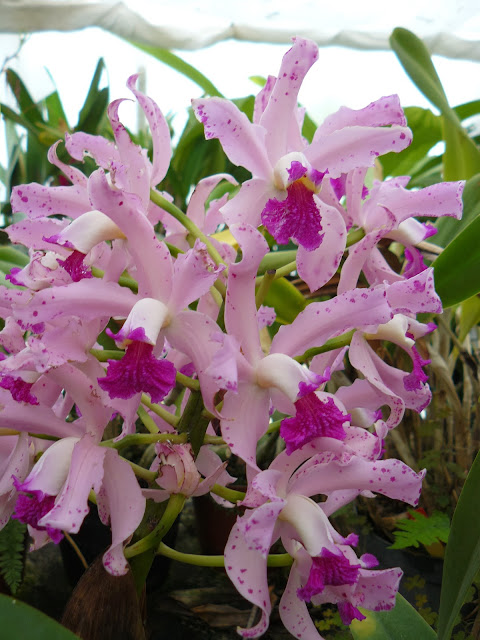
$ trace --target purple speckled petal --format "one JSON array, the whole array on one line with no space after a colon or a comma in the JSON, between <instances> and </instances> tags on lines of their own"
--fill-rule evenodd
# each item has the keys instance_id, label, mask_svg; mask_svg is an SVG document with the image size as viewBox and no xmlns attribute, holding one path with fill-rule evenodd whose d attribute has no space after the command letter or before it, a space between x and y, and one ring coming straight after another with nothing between
<instances>
[{"instance_id":1,"label":"purple speckled petal","mask_svg":"<svg viewBox=\"0 0 480 640\"><path fill-rule=\"evenodd\" d=\"M60 266L64 268L71 277L73 282L77 282L85 278L92 278L93 276L90 269L85 265L83 261L86 256L79 251L74 250L65 260L57 260Z\"/></svg>"},{"instance_id":2,"label":"purple speckled petal","mask_svg":"<svg viewBox=\"0 0 480 640\"><path fill-rule=\"evenodd\" d=\"M113 575L117 576L127 574L129 567L123 552L123 543L129 540L141 522L144 514L146 502L133 471L127 461L120 458L117 451L112 449L107 449L104 459L104 472L102 486L97 495L99 514L102 521L106 524L110 522L112 533L112 544L103 556L103 563L106 570Z\"/></svg>"},{"instance_id":3,"label":"purple speckled petal","mask_svg":"<svg viewBox=\"0 0 480 640\"><path fill-rule=\"evenodd\" d=\"M317 130L317 137L325 135L346 127L357 126L363 126L376 127L394 124L404 126L408 123L407 122L400 103L399 96L394 94L390 96L385 96L371 103L362 109L354 110L347 107L342 107L335 113L327 117Z\"/></svg>"},{"instance_id":4,"label":"purple speckled petal","mask_svg":"<svg viewBox=\"0 0 480 640\"><path fill-rule=\"evenodd\" d=\"M347 558L341 552L333 553L328 548L323 548L319 556L312 558L312 563L308 580L304 587L298 590L298 597L306 601L310 601L312 597L322 592L326 586L331 586L352 585L356 583L359 575L360 564L351 564Z\"/></svg>"},{"instance_id":5,"label":"purple speckled petal","mask_svg":"<svg viewBox=\"0 0 480 640\"><path fill-rule=\"evenodd\" d=\"M354 607L350 602L340 602L337 606L343 624L348 625L355 619L360 620L360 621L366 619L366 616L363 615L358 608Z\"/></svg>"},{"instance_id":6,"label":"purple speckled petal","mask_svg":"<svg viewBox=\"0 0 480 640\"><path fill-rule=\"evenodd\" d=\"M127 399L142 391L150 394L152 402L160 402L174 386L176 371L172 363L167 360L158 360L152 353L153 345L142 342L134 342L128 346L124 357L120 360L109 360L107 375L98 380L100 387L106 391L111 398L120 398Z\"/></svg>"},{"instance_id":7,"label":"purple speckled petal","mask_svg":"<svg viewBox=\"0 0 480 640\"><path fill-rule=\"evenodd\" d=\"M34 183L17 186L12 189L11 204L13 213L21 212L32 218L44 217L56 214L67 215L74 218L92 209L86 190L78 185L67 186L49 187Z\"/></svg>"},{"instance_id":8,"label":"purple speckled petal","mask_svg":"<svg viewBox=\"0 0 480 640\"><path fill-rule=\"evenodd\" d=\"M269 503L258 508L264 510L260 514L258 509L239 518L232 529L225 548L225 568L228 576L241 595L261 609L261 619L254 627L238 630L242 637L249 638L255 638L265 632L268 626L271 607L268 585L266 559L272 540L273 531L282 502L276 504ZM261 543L257 549L254 540L255 536L249 536L249 542L245 537L245 530L249 524L255 528L258 526L261 537ZM254 523L258 511L259 524Z\"/></svg>"},{"instance_id":9,"label":"purple speckled petal","mask_svg":"<svg viewBox=\"0 0 480 640\"><path fill-rule=\"evenodd\" d=\"M89 492L93 489L97 494L100 489L102 479L104 474L103 463L107 448L95 446L92 436L86 435L74 446L71 461L70 469L64 486L54 506L38 523L42 526L48 526L73 533L78 532L85 517L89 511L88 502Z\"/></svg>"},{"instance_id":10,"label":"purple speckled petal","mask_svg":"<svg viewBox=\"0 0 480 640\"><path fill-rule=\"evenodd\" d=\"M309 162L319 171L328 171L330 178L336 178L354 169L362 167L373 167L378 156L392 151L399 152L406 148L411 143L412 133L408 128L395 125L391 127L373 127L353 126L338 130L326 135L319 136L310 146L305 149L304 153Z\"/></svg>"},{"instance_id":11,"label":"purple speckled petal","mask_svg":"<svg viewBox=\"0 0 480 640\"><path fill-rule=\"evenodd\" d=\"M279 244L288 244L290 238L307 250L311 251L319 247L323 238L320 212L313 192L299 180L287 187L287 196L284 200L270 199L263 210L261 217L263 224Z\"/></svg>"},{"instance_id":12,"label":"purple speckled petal","mask_svg":"<svg viewBox=\"0 0 480 640\"><path fill-rule=\"evenodd\" d=\"M0 387L9 390L12 395L12 398L17 402L24 402L33 405L38 405L39 403L36 397L31 392L32 383L28 383L20 378L16 378L8 375L3 375L0 379Z\"/></svg>"},{"instance_id":13,"label":"purple speckled petal","mask_svg":"<svg viewBox=\"0 0 480 640\"><path fill-rule=\"evenodd\" d=\"M295 417L282 420L280 434L286 443L286 450L288 455L305 444L318 437L326 437L344 440L346 436L343 424L349 421L351 416L340 411L332 397L325 397L321 400L316 393L312 392L295 402L296 412Z\"/></svg>"},{"instance_id":14,"label":"purple speckled petal","mask_svg":"<svg viewBox=\"0 0 480 640\"><path fill-rule=\"evenodd\" d=\"M169 165L171 157L171 142L169 126L160 109L154 100L140 92L135 86L138 77L138 73L129 77L127 85L135 96L146 117L149 126L152 139L153 149L153 168L150 182L152 187L156 186L166 175Z\"/></svg>"},{"instance_id":15,"label":"purple speckled petal","mask_svg":"<svg viewBox=\"0 0 480 640\"><path fill-rule=\"evenodd\" d=\"M302 83L308 71L318 58L318 47L313 41L297 37L293 39L294 44L283 57L279 73L259 123L266 131L265 145L272 165L283 155L289 152L288 143L295 142L299 150L303 144L297 121L295 117L297 108L298 94ZM294 129L296 135L292 134Z\"/></svg>"},{"instance_id":16,"label":"purple speckled petal","mask_svg":"<svg viewBox=\"0 0 480 640\"><path fill-rule=\"evenodd\" d=\"M192 100L192 104L195 115L204 125L206 139L218 138L226 154L233 164L244 167L252 172L253 176L269 180L272 171L265 147L265 129L258 125L252 124L244 113L240 111L236 105L225 99L215 97Z\"/></svg>"},{"instance_id":17,"label":"purple speckled petal","mask_svg":"<svg viewBox=\"0 0 480 640\"><path fill-rule=\"evenodd\" d=\"M242 260L230 266L227 293L225 303L225 325L229 334L235 337L248 361L253 363L259 360L263 355L260 344L255 297L255 278L259 264L268 250L267 242L257 230L249 225L233 225L231 229L242 250Z\"/></svg>"},{"instance_id":18,"label":"purple speckled petal","mask_svg":"<svg viewBox=\"0 0 480 640\"><path fill-rule=\"evenodd\" d=\"M298 640L322 640L309 614L305 601L300 599L297 594L302 585L302 576L298 566L298 561L295 560L290 572L288 581L281 598L279 605L279 613L282 621L287 630Z\"/></svg>"},{"instance_id":19,"label":"purple speckled petal","mask_svg":"<svg viewBox=\"0 0 480 640\"><path fill-rule=\"evenodd\" d=\"M312 292L318 289L328 282L335 274L339 265L345 249L346 239L346 227L343 217L336 208L327 205L318 198L314 197L321 215L323 232L321 245L316 250L310 251L303 246L299 247L297 254L297 268L299 276L305 281Z\"/></svg>"},{"instance_id":20,"label":"purple speckled petal","mask_svg":"<svg viewBox=\"0 0 480 640\"><path fill-rule=\"evenodd\" d=\"M41 492L34 492L26 495L22 493L19 493L15 507L15 512L11 517L40 531L46 531L54 543L58 544L64 537L61 531L56 528L49 525L44 526L39 525L39 521L53 508L55 501L55 496L46 495ZM22 491L22 484L15 481L16 490Z\"/></svg>"},{"instance_id":21,"label":"purple speckled petal","mask_svg":"<svg viewBox=\"0 0 480 640\"><path fill-rule=\"evenodd\" d=\"M324 344L328 339L346 332L354 328L386 323L390 320L393 314L387 301L384 285L375 288L365 289L356 289L345 293L325 302L314 302L308 305L306 309L300 313L291 325L282 326L272 341L271 353L278 352L294 356L304 353L307 349Z\"/></svg>"}]
</instances>

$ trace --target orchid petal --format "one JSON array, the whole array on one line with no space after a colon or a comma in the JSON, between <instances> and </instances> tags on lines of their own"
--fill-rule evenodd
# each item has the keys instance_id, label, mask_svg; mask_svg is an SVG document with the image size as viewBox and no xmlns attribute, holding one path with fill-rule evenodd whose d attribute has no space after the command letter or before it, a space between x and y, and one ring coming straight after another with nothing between
<instances>
[{"instance_id":1,"label":"orchid petal","mask_svg":"<svg viewBox=\"0 0 480 640\"><path fill-rule=\"evenodd\" d=\"M360 167L374 167L375 160L378 156L392 151L399 152L406 148L411 142L412 136L410 129L396 125L391 127L371 127L353 126L335 131L325 136L321 135L308 147L304 150L304 154L312 165L319 171L328 171L331 178L336 178L343 174Z\"/></svg>"},{"instance_id":2,"label":"orchid petal","mask_svg":"<svg viewBox=\"0 0 480 640\"><path fill-rule=\"evenodd\" d=\"M247 116L239 110L237 106L228 100L214 97L203 99L192 100L192 104L195 115L204 125L206 139L218 138L227 156L233 164L244 167L252 172L253 176L269 180L272 172L270 164L265 148L265 137L266 133L264 128L249 121Z\"/></svg>"},{"instance_id":3,"label":"orchid petal","mask_svg":"<svg viewBox=\"0 0 480 640\"><path fill-rule=\"evenodd\" d=\"M98 494L99 514L101 519L105 524L109 519L112 532L112 544L103 556L103 563L106 570L114 576L123 575L128 572L128 565L123 552L123 545L125 541L129 540L141 522L144 514L146 502L133 471L127 461L120 458L116 450L107 449L104 460L104 471L102 487Z\"/></svg>"}]
</instances>

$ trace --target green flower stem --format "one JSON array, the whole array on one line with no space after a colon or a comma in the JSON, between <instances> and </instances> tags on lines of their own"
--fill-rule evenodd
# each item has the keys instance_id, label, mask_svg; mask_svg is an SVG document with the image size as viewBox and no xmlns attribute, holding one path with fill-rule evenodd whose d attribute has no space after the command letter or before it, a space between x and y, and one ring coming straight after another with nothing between
<instances>
[{"instance_id":1,"label":"green flower stem","mask_svg":"<svg viewBox=\"0 0 480 640\"><path fill-rule=\"evenodd\" d=\"M362 229L356 229L352 231L350 231L347 235L346 246L347 248L351 246L361 240L365 235L365 231Z\"/></svg>"},{"instance_id":2,"label":"green flower stem","mask_svg":"<svg viewBox=\"0 0 480 640\"><path fill-rule=\"evenodd\" d=\"M271 423L270 423L266 433L268 434L279 430L281 423L284 420L282 419L280 420L275 421Z\"/></svg>"},{"instance_id":3,"label":"green flower stem","mask_svg":"<svg viewBox=\"0 0 480 640\"><path fill-rule=\"evenodd\" d=\"M176 382L184 387L188 388L192 390L197 391L200 389L200 385L198 381L184 375L177 371L176 376Z\"/></svg>"},{"instance_id":4,"label":"green flower stem","mask_svg":"<svg viewBox=\"0 0 480 640\"><path fill-rule=\"evenodd\" d=\"M221 485L215 484L211 490L211 492L235 504L239 501L242 501L245 497L245 493L243 492L228 488Z\"/></svg>"},{"instance_id":5,"label":"green flower stem","mask_svg":"<svg viewBox=\"0 0 480 640\"><path fill-rule=\"evenodd\" d=\"M138 293L138 283L133 279L127 276L120 276L118 280L118 284L119 284L130 289L135 293ZM97 278L103 278L105 272L97 267L91 267L91 271L93 276Z\"/></svg>"},{"instance_id":6,"label":"green flower stem","mask_svg":"<svg viewBox=\"0 0 480 640\"><path fill-rule=\"evenodd\" d=\"M136 476L145 480L149 483L153 482L158 476L158 473L150 471L124 458L123 459L127 461L133 470Z\"/></svg>"},{"instance_id":7,"label":"green flower stem","mask_svg":"<svg viewBox=\"0 0 480 640\"><path fill-rule=\"evenodd\" d=\"M175 444L182 444L188 442L188 437L186 433L181 434L163 433L151 433L147 434L141 433L137 433L124 436L121 440L117 441L111 439L103 441L98 445L113 448L119 450L126 447L140 445L147 445L159 442L171 442ZM224 440L219 436L215 436L205 435L204 440L204 444L221 445L225 444ZM32 434L32 437L38 437L38 434ZM56 440L59 438L52 438L46 438ZM15 432L15 436L21 432Z\"/></svg>"},{"instance_id":8,"label":"green flower stem","mask_svg":"<svg viewBox=\"0 0 480 640\"><path fill-rule=\"evenodd\" d=\"M207 556L188 553L184 553L168 547L165 543L161 542L157 549L157 553L164 556L179 562L198 566L225 567L224 555L215 555ZM272 554L267 557L267 566L272 567L287 567L292 565L294 559L287 553L283 554Z\"/></svg>"},{"instance_id":9,"label":"green flower stem","mask_svg":"<svg viewBox=\"0 0 480 640\"><path fill-rule=\"evenodd\" d=\"M297 270L296 260L294 260L276 271L275 280L288 275L293 271Z\"/></svg>"},{"instance_id":10,"label":"green flower stem","mask_svg":"<svg viewBox=\"0 0 480 640\"><path fill-rule=\"evenodd\" d=\"M344 347L349 345L353 336L355 329L348 332L337 337L327 341L323 346L309 349L302 355L294 358L297 362L302 363L306 362L316 355Z\"/></svg>"},{"instance_id":11,"label":"green flower stem","mask_svg":"<svg viewBox=\"0 0 480 640\"><path fill-rule=\"evenodd\" d=\"M192 391L177 426L177 430L181 433L188 433L188 439L191 444L194 456L196 457L203 443L206 432L210 419L201 414L205 409L202 396L200 391Z\"/></svg>"},{"instance_id":12,"label":"green flower stem","mask_svg":"<svg viewBox=\"0 0 480 640\"><path fill-rule=\"evenodd\" d=\"M255 300L256 304L256 308L259 309L263 302L266 296L271 285L274 281L276 277L276 269L269 269L260 279L260 285L256 293Z\"/></svg>"},{"instance_id":13,"label":"green flower stem","mask_svg":"<svg viewBox=\"0 0 480 640\"><path fill-rule=\"evenodd\" d=\"M108 350L94 349L90 349L90 353L100 362L106 362L109 360L121 360L125 353L123 350Z\"/></svg>"},{"instance_id":14,"label":"green flower stem","mask_svg":"<svg viewBox=\"0 0 480 640\"><path fill-rule=\"evenodd\" d=\"M152 434L159 434L159 429L152 417L148 414L145 408L140 404L138 408L137 413L140 419L147 430Z\"/></svg>"},{"instance_id":15,"label":"green flower stem","mask_svg":"<svg viewBox=\"0 0 480 640\"><path fill-rule=\"evenodd\" d=\"M180 420L178 417L172 414L159 404L152 403L149 397L143 392L141 399L142 404L144 404L148 409L152 410L155 414L164 419L167 423L176 428Z\"/></svg>"},{"instance_id":16,"label":"green flower stem","mask_svg":"<svg viewBox=\"0 0 480 640\"><path fill-rule=\"evenodd\" d=\"M265 255L260 264L258 270L258 275L262 275L267 271L271 269L277 270L289 263L296 260L297 250L276 251L272 251L266 255Z\"/></svg>"},{"instance_id":17,"label":"green flower stem","mask_svg":"<svg viewBox=\"0 0 480 640\"><path fill-rule=\"evenodd\" d=\"M163 515L156 527L152 532L137 542L130 546L125 548L124 553L126 558L130 558L141 554L152 548L157 548L165 535L169 530L182 510L187 496L180 494L172 494L169 499L167 506Z\"/></svg>"},{"instance_id":18,"label":"green flower stem","mask_svg":"<svg viewBox=\"0 0 480 640\"><path fill-rule=\"evenodd\" d=\"M190 219L175 205L162 196L156 191L152 189L150 192L150 200L169 213L186 228L191 235L201 240L206 246L209 254L215 262L217 264L226 264L208 237L196 226L194 222Z\"/></svg>"}]
</instances>

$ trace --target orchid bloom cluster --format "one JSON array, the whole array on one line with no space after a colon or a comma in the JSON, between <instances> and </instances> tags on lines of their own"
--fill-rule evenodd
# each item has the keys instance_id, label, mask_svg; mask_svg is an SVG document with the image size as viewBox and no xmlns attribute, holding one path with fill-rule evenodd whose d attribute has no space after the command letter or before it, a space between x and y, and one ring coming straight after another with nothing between
<instances>
[{"instance_id":1,"label":"orchid bloom cluster","mask_svg":"<svg viewBox=\"0 0 480 640\"><path fill-rule=\"evenodd\" d=\"M417 246L436 231L414 217L461 216L463 183L444 183L413 191L407 190L408 177L365 183L379 155L404 150L412 138L397 96L383 97L358 111L344 107L321 123L310 143L301 136L304 110L298 107L298 93L304 77L319 56L315 43L298 37L284 57L277 77L270 76L255 100L253 123L230 101L216 97L193 100L193 109L208 138L218 138L229 161L250 171L252 177L239 186L230 175L220 174L200 180L184 214L173 203L173 195L157 190L168 169L172 153L169 128L157 104L137 89L135 75L127 83L149 124L153 146L152 156L133 142L118 116L121 99L111 103L108 112L115 140L77 132L65 137L65 149L78 166L88 155L98 166L90 175L59 160L56 143L49 151L49 160L64 173L69 186L24 185L13 189L12 210L26 215L6 230L12 243L28 247L29 263L9 273L10 287L0 288L1 318L0 404L1 526L12 517L27 523L34 548L79 531L92 499L97 503L101 520L112 528L112 543L104 555L104 567L115 576L129 571L128 558L161 541L161 534L130 542L143 519L147 500L171 501L212 492L234 503L226 485L234 480L211 445L221 445L245 464L248 489L240 503L246 509L232 529L224 554L226 571L236 589L262 613L255 626L238 630L242 637L258 637L267 630L271 608L266 564L273 544L281 541L292 569L278 609L286 629L302 640L320 638L306 604L336 603L344 624L365 618L360 609L381 610L393 608L402 570L379 570L372 554L356 555L357 535L340 536L328 518L359 495L372 499L377 493L416 506L425 472L416 473L399 460L383 458L385 437L399 424L406 408L420 412L430 401L425 364L415 343L436 327L417 320L417 314L439 314L442 305L434 289L433 270L427 267ZM287 270L296 272L314 293L339 273L337 295L309 304L269 340L263 339L276 319L276 309L262 305L267 288ZM267 236L278 247L291 241L298 247L295 262L276 272L262 268L270 252ZM284 447L267 468L259 466L256 453L260 439L278 428ZM121 456L123 443L156 443L154 462L147 469ZM374 346L384 339L402 348L412 363L406 372L379 358ZM382 240L405 247L402 272L392 269L381 250ZM343 369L347 358L355 379L350 386L332 387L332 376ZM223 181L231 183L235 195L215 197L215 188ZM115 439L109 439L112 422L123 426Z\"/></svg>"}]
</instances>

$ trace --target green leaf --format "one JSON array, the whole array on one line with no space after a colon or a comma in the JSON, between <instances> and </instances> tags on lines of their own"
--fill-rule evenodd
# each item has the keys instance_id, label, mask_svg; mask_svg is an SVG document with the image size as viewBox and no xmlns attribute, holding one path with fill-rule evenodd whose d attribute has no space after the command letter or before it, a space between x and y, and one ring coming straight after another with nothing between
<instances>
[{"instance_id":1,"label":"green leaf","mask_svg":"<svg viewBox=\"0 0 480 640\"><path fill-rule=\"evenodd\" d=\"M0 615L3 638L15 639L32 638L36 640L79 640L77 636L54 620L50 618L41 612L18 600L8 597L4 595L0 595Z\"/></svg>"},{"instance_id":2,"label":"green leaf","mask_svg":"<svg viewBox=\"0 0 480 640\"><path fill-rule=\"evenodd\" d=\"M480 567L480 452L476 457L468 475L459 498L452 520L450 535L445 554L438 624L438 640L449 640L456 616L460 611L468 589Z\"/></svg>"},{"instance_id":3,"label":"green leaf","mask_svg":"<svg viewBox=\"0 0 480 640\"><path fill-rule=\"evenodd\" d=\"M472 116L480 113L480 100L476 100L453 107L453 109L459 118L460 120L464 120Z\"/></svg>"},{"instance_id":4,"label":"green leaf","mask_svg":"<svg viewBox=\"0 0 480 640\"><path fill-rule=\"evenodd\" d=\"M277 322L284 324L291 324L297 316L306 307L306 302L303 296L293 284L285 278L279 278L273 282L268 291L264 301L265 306L274 307L277 315Z\"/></svg>"},{"instance_id":5,"label":"green leaf","mask_svg":"<svg viewBox=\"0 0 480 640\"><path fill-rule=\"evenodd\" d=\"M480 174L477 174L468 180L465 185L462 197L463 203L463 213L461 221L450 217L443 217L438 220L435 225L438 231L436 235L431 237L431 241L440 246L444 247L450 242L480 214Z\"/></svg>"},{"instance_id":6,"label":"green leaf","mask_svg":"<svg viewBox=\"0 0 480 640\"><path fill-rule=\"evenodd\" d=\"M462 232L458 234L433 263L435 280L435 288L442 301L443 307L449 307L459 303L471 297L480 291L480 216L477 216Z\"/></svg>"},{"instance_id":7,"label":"green leaf","mask_svg":"<svg viewBox=\"0 0 480 640\"><path fill-rule=\"evenodd\" d=\"M79 119L75 129L89 133L97 133L102 119L106 111L109 99L109 93L108 86L100 90L98 89L102 74L106 68L103 58L99 58L85 101L79 113Z\"/></svg>"},{"instance_id":8,"label":"green leaf","mask_svg":"<svg viewBox=\"0 0 480 640\"><path fill-rule=\"evenodd\" d=\"M399 27L394 29L390 37L390 45L407 73L416 86L427 98L435 106L443 113L451 110L445 93L439 77L431 60L428 50L422 41L412 32L404 28Z\"/></svg>"},{"instance_id":9,"label":"green leaf","mask_svg":"<svg viewBox=\"0 0 480 640\"><path fill-rule=\"evenodd\" d=\"M22 114L31 124L35 125L43 121L42 115L37 105L33 100L21 79L12 69L7 69L6 73L7 81L13 93Z\"/></svg>"},{"instance_id":10,"label":"green leaf","mask_svg":"<svg viewBox=\"0 0 480 640\"><path fill-rule=\"evenodd\" d=\"M21 582L23 574L24 566L25 547L27 528L25 524L11 518L0 532L0 572L11 591L14 595Z\"/></svg>"},{"instance_id":11,"label":"green leaf","mask_svg":"<svg viewBox=\"0 0 480 640\"><path fill-rule=\"evenodd\" d=\"M455 111L451 108L426 46L416 35L404 28L395 28L390 38L391 46L408 75L421 92L439 109L442 115L444 130L444 138L446 145L443 162L443 179L448 180L453 180L469 178L480 171L480 152L463 128Z\"/></svg>"},{"instance_id":12,"label":"green leaf","mask_svg":"<svg viewBox=\"0 0 480 640\"><path fill-rule=\"evenodd\" d=\"M459 334L458 338L461 344L463 342L472 328L480 322L480 299L478 296L474 296L464 301L461 305L461 311L459 325Z\"/></svg>"},{"instance_id":13,"label":"green leaf","mask_svg":"<svg viewBox=\"0 0 480 640\"><path fill-rule=\"evenodd\" d=\"M0 111L5 119L9 120L21 126L37 135L38 131L37 125L35 126L24 117L18 114L6 105L0 103Z\"/></svg>"},{"instance_id":14,"label":"green leaf","mask_svg":"<svg viewBox=\"0 0 480 640\"><path fill-rule=\"evenodd\" d=\"M49 126L54 129L59 129L64 132L69 128L67 119L58 91L54 91L45 98L45 104L47 109Z\"/></svg>"},{"instance_id":15,"label":"green leaf","mask_svg":"<svg viewBox=\"0 0 480 640\"><path fill-rule=\"evenodd\" d=\"M361 608L361 612L366 616L365 620L354 620L349 627L354 640L413 640L436 640L437 636L433 630L421 616L401 595L397 594L396 604L395 608L389 611L372 612Z\"/></svg>"},{"instance_id":16,"label":"green leaf","mask_svg":"<svg viewBox=\"0 0 480 640\"><path fill-rule=\"evenodd\" d=\"M420 543L427 546L439 541L447 543L450 527L449 517L444 513L437 511L433 513L429 518L422 513L409 508L408 512L412 518L400 519L397 523L397 528L393 533L396 541L389 547L393 549L399 549L411 546L418 547Z\"/></svg>"},{"instance_id":17,"label":"green leaf","mask_svg":"<svg viewBox=\"0 0 480 640\"><path fill-rule=\"evenodd\" d=\"M194 67L170 51L166 49L146 45L130 40L126 39L130 44L147 53L184 75L204 90L207 95L212 96L224 97L221 93L210 80L209 80L199 71Z\"/></svg>"}]
</instances>

